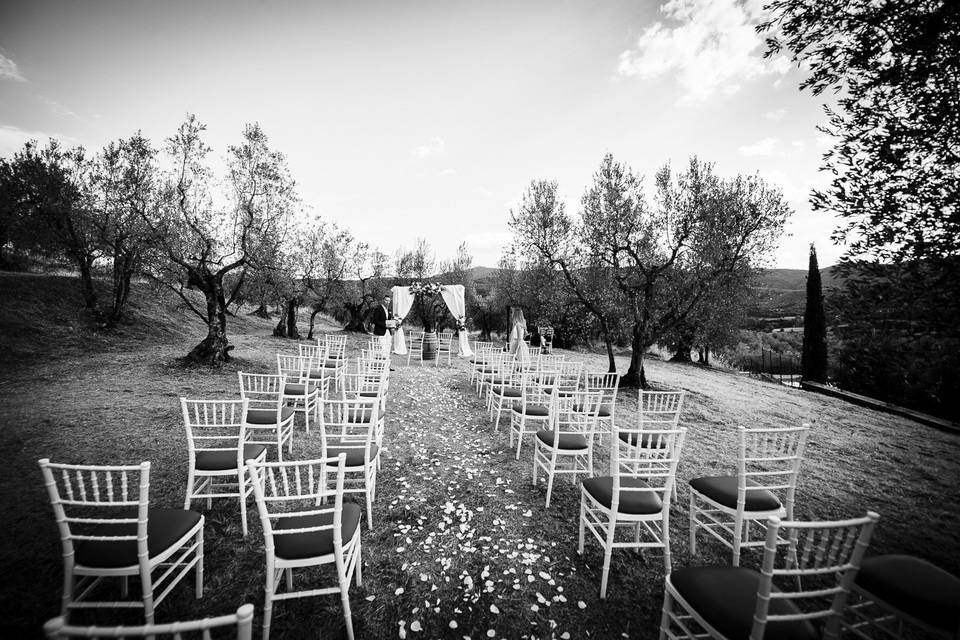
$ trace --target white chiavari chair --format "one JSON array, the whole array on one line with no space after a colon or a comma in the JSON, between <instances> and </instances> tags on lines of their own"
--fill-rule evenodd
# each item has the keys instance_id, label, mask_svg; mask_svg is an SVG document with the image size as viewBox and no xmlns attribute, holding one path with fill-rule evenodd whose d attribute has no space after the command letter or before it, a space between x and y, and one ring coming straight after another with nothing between
<instances>
[{"instance_id":1,"label":"white chiavari chair","mask_svg":"<svg viewBox=\"0 0 960 640\"><path fill-rule=\"evenodd\" d=\"M203 597L203 515L189 510L149 507L150 462L133 465L82 465L53 463L48 459L40 459L39 464L59 529L63 552L64 578L61 615L67 619L70 612L82 608L143 608L146 624L153 623L155 609L192 570L195 574L195 597ZM120 578L120 598L129 598L128 579L132 576L140 580L141 600L94 601L92 597L103 578Z\"/></svg>"},{"instance_id":2,"label":"white chiavari chair","mask_svg":"<svg viewBox=\"0 0 960 640\"><path fill-rule=\"evenodd\" d=\"M335 456L324 456L318 459L282 462L248 462L247 467L254 484L255 494L263 530L266 556L266 580L262 638L268 640L274 603L285 600L326 595L339 594L343 608L347 638L354 639L349 593L351 578L359 587L361 580L360 506L343 501L347 468L347 453L340 453ZM336 574L336 585L318 586L314 583L296 591L294 585L294 570L331 564ZM316 572L305 573L301 579L315 580Z\"/></svg>"},{"instance_id":3,"label":"white chiavari chair","mask_svg":"<svg viewBox=\"0 0 960 640\"><path fill-rule=\"evenodd\" d=\"M253 491L252 486L247 481L245 463L246 459L265 460L266 446L248 442L244 418L248 409L246 400L206 400L188 399L181 397L180 402L188 443L188 475L184 509L190 510L193 500L206 500L209 509L214 498L239 498L243 536L248 534L246 501Z\"/></svg>"}]
</instances>

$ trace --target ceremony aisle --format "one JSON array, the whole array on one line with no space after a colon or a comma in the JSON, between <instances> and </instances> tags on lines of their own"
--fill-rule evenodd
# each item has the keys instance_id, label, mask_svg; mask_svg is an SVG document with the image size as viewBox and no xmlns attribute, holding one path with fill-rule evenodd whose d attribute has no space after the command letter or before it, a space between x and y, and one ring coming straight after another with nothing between
<instances>
[{"instance_id":1,"label":"ceremony aisle","mask_svg":"<svg viewBox=\"0 0 960 640\"><path fill-rule=\"evenodd\" d=\"M377 541L365 540L391 552L365 556L364 579L369 606L360 619L372 630L393 626L399 637L512 637L654 637L659 618L663 576L662 561L656 557L645 563L636 556L614 557L610 600L599 601L599 569L603 558L599 546L588 543L583 559L576 554L579 489L565 481L556 483L551 509L544 509L544 488L530 485L532 447L517 462L507 442L506 428L494 434L485 409L468 383L464 361L452 368L414 365L399 368L392 379L388 404L384 465L380 473L377 517L390 526L376 528Z\"/></svg>"}]
</instances>

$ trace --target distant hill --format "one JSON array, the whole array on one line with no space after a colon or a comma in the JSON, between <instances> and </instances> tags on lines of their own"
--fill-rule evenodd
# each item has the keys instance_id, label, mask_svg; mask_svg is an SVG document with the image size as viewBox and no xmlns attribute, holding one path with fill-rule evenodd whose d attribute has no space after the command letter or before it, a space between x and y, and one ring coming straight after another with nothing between
<instances>
[{"instance_id":1,"label":"distant hill","mask_svg":"<svg viewBox=\"0 0 960 640\"><path fill-rule=\"evenodd\" d=\"M749 315L758 318L777 318L803 315L806 302L806 291L807 269L771 269L764 272L758 279L753 289L759 294L756 306ZM839 279L836 275L834 267L827 267L820 270L824 292L839 285Z\"/></svg>"}]
</instances>

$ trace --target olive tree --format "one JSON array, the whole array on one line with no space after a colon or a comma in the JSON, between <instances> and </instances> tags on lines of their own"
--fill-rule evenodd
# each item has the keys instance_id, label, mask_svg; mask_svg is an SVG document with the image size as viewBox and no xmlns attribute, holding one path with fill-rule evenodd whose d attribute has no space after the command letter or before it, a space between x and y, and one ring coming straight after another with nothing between
<instances>
[{"instance_id":1,"label":"olive tree","mask_svg":"<svg viewBox=\"0 0 960 640\"><path fill-rule=\"evenodd\" d=\"M168 141L166 147L174 167L166 179L164 204L156 215L146 217L160 249L150 264L152 277L179 295L189 309L205 323L207 336L188 353L188 360L216 365L230 359L231 347L227 335L227 306L224 283L225 276L270 256L284 236L283 230L289 216L298 204L293 181L289 174L284 156L269 147L267 136L257 124L248 124L244 129L242 143L228 148L226 199L219 203L214 192L213 174L205 161L211 149L201 139L206 127L191 114ZM199 306L187 292L192 289L202 293L204 303Z\"/></svg>"}]
</instances>

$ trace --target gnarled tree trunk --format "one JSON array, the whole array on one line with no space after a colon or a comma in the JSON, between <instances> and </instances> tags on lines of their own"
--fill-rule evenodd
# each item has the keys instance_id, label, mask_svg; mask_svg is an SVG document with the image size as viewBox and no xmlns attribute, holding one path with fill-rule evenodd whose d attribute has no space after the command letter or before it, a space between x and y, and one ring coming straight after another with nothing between
<instances>
[{"instance_id":1,"label":"gnarled tree trunk","mask_svg":"<svg viewBox=\"0 0 960 640\"><path fill-rule=\"evenodd\" d=\"M219 365L231 359L229 352L233 348L228 341L226 331L226 303L223 289L222 278L214 274L209 274L202 278L191 278L191 282L205 294L208 335L187 354L187 360L203 364Z\"/></svg>"},{"instance_id":2,"label":"gnarled tree trunk","mask_svg":"<svg viewBox=\"0 0 960 640\"><path fill-rule=\"evenodd\" d=\"M352 303L348 302L344 303L344 307L350 313L350 318L347 324L344 328L345 331L368 333L364 324L365 318L364 305L364 301L357 303Z\"/></svg>"}]
</instances>

